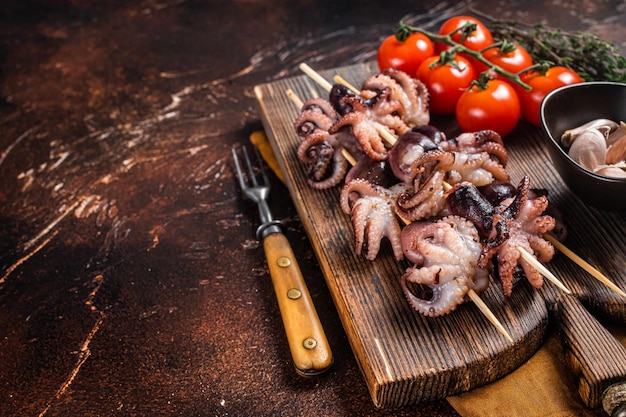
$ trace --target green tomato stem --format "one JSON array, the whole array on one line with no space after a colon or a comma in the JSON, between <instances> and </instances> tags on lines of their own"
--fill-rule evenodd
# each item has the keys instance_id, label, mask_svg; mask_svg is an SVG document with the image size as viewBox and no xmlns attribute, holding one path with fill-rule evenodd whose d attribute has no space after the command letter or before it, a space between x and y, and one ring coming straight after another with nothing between
<instances>
[{"instance_id":1,"label":"green tomato stem","mask_svg":"<svg viewBox=\"0 0 626 417\"><path fill-rule=\"evenodd\" d=\"M400 22L396 35L399 40L405 40L410 33L417 32L426 36L434 42L440 42L452 47L455 51L471 57L487 66L489 69L484 72L494 72L514 82L519 85L527 91L529 91L533 88L522 81L520 75L530 70L535 68L537 64L525 69L519 73L513 73L506 70L499 66L492 63L483 57L482 51L474 51L457 42L452 39L452 35L458 32L467 33L472 33L467 29L472 28L472 23L467 23L462 27L448 34L442 35L436 34L419 27L412 26L405 23L403 18ZM477 84L482 89L486 88L486 84L482 81ZM488 80L490 77L479 77L479 80Z\"/></svg>"}]
</instances>

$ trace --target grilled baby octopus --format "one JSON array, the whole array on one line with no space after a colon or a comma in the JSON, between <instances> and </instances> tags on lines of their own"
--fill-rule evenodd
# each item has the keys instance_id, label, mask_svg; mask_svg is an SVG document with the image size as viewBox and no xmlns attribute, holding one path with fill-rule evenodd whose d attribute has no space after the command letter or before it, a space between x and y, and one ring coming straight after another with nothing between
<instances>
[{"instance_id":1,"label":"grilled baby octopus","mask_svg":"<svg viewBox=\"0 0 626 417\"><path fill-rule=\"evenodd\" d=\"M482 131L470 134L462 134L452 139L446 139L444 134L429 126L419 126L402 135L388 154L391 169L398 178L412 186L406 192L399 195L397 199L398 212L404 218L414 221L438 215L445 208L444 183L453 184L467 181L479 186L489 184L495 180L508 181L509 177L500 160L506 162L506 152L502 146L500 137L496 132Z\"/></svg>"},{"instance_id":2,"label":"grilled baby octopus","mask_svg":"<svg viewBox=\"0 0 626 417\"><path fill-rule=\"evenodd\" d=\"M337 119L337 115L333 107L328 101L318 98L313 98L304 103L301 113L295 122L295 129L298 135L303 138L297 150L297 155L300 160L308 165L307 182L313 189L328 189L338 184L343 180L348 168L348 163L341 151L341 142L339 136L329 133L329 129Z\"/></svg>"},{"instance_id":3,"label":"grilled baby octopus","mask_svg":"<svg viewBox=\"0 0 626 417\"><path fill-rule=\"evenodd\" d=\"M489 184L495 180L502 182L508 182L510 178L505 168L508 161L508 155L500 135L493 130L482 130L478 132L464 133L448 140L441 141L439 145L441 149L461 154L459 157L471 163L462 164L458 162L450 171L448 182L454 184L463 181L468 181L478 186Z\"/></svg>"},{"instance_id":4,"label":"grilled baby octopus","mask_svg":"<svg viewBox=\"0 0 626 417\"><path fill-rule=\"evenodd\" d=\"M374 160L383 160L387 158L388 149L392 146L381 132L385 131L396 138L406 132L412 127L428 124L430 117L428 109L429 97L428 91L421 82L400 71L394 70L386 70L367 79L358 95L348 91L345 87L335 86L331 92L331 101L337 110L341 114L341 118L331 127L330 133L336 133L345 128L349 128L367 155Z\"/></svg>"},{"instance_id":5,"label":"grilled baby octopus","mask_svg":"<svg viewBox=\"0 0 626 417\"><path fill-rule=\"evenodd\" d=\"M488 270L477 265L482 249L478 232L471 222L458 216L448 216L436 221L420 221L409 224L402 230L401 241L406 258L415 264L408 268L401 278L401 286L410 305L420 313L432 317L443 315L455 310L457 306L463 303L470 289L480 293L488 287Z\"/></svg>"},{"instance_id":6,"label":"grilled baby octopus","mask_svg":"<svg viewBox=\"0 0 626 417\"><path fill-rule=\"evenodd\" d=\"M458 184L446 193L447 207L450 213L464 217L474 223L483 241L483 246L478 263L479 267L484 268L495 255L497 269L504 293L508 297L512 294L514 276L519 265L522 269L527 279L533 287L540 288L544 282L541 274L520 255L520 247L533 255L541 262L549 262L554 254L554 249L550 242L543 238L544 234L553 230L556 219L543 213L549 205L546 195L529 198L530 180L526 175L517 188L517 194L512 198L507 198L495 207L483 196L473 184L467 183Z\"/></svg>"},{"instance_id":7,"label":"grilled baby octopus","mask_svg":"<svg viewBox=\"0 0 626 417\"><path fill-rule=\"evenodd\" d=\"M403 260L403 253L400 241L401 228L394 209L395 193L393 189L396 185L389 189L373 183L363 178L355 178L345 184L342 190L340 204L343 212L351 215L355 239L355 252L360 256L364 247L368 248L365 257L369 260L374 260L379 252L382 239L387 238L391 244L395 259Z\"/></svg>"}]
</instances>

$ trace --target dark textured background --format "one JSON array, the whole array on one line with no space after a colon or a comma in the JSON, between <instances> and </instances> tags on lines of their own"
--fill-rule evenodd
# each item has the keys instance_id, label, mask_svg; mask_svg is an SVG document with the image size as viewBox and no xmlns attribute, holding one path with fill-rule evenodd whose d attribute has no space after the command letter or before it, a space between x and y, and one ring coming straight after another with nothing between
<instances>
[{"instance_id":1,"label":"dark textured background","mask_svg":"<svg viewBox=\"0 0 626 417\"><path fill-rule=\"evenodd\" d=\"M303 60L320 69L374 59L378 41L394 31L397 21L408 13L425 25L437 26L445 17L467 11L463 3L428 1L418 2L252 1L148 0L138 1L21 0L1 2L0 15L0 416L133 416L156 415L207 416L315 415L336 416L453 416L456 412L444 401L393 410L375 410L313 254L285 188L273 177L272 203L276 216L284 219L335 354L335 365L330 373L314 379L301 379L293 370L262 251L253 235L257 222L256 208L240 198L232 173L229 150L261 127L252 88L257 84L300 73L296 67ZM624 1L486 1L474 1L473 6L494 16L533 23L543 19L552 26L591 31L620 44L626 7Z\"/></svg>"}]
</instances>

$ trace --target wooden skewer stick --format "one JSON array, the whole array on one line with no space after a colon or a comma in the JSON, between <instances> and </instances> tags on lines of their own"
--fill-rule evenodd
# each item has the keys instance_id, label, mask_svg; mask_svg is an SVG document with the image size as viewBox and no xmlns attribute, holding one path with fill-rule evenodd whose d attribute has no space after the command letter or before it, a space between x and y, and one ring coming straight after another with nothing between
<instances>
[{"instance_id":1,"label":"wooden skewer stick","mask_svg":"<svg viewBox=\"0 0 626 417\"><path fill-rule=\"evenodd\" d=\"M493 313L480 297L474 290L470 289L467 294L471 300L479 309L486 317L507 339L511 343L515 343L504 327Z\"/></svg>"},{"instance_id":2,"label":"wooden skewer stick","mask_svg":"<svg viewBox=\"0 0 626 417\"><path fill-rule=\"evenodd\" d=\"M299 66L300 70L304 72L307 75L328 92L330 92L332 88L332 84L330 83L318 73L314 70L308 65L302 62Z\"/></svg>"},{"instance_id":3,"label":"wooden skewer stick","mask_svg":"<svg viewBox=\"0 0 626 417\"><path fill-rule=\"evenodd\" d=\"M358 94L360 94L360 90L354 86L346 80L341 76L337 74L333 78L333 79L336 83L341 84L345 86L354 92Z\"/></svg>"},{"instance_id":4,"label":"wooden skewer stick","mask_svg":"<svg viewBox=\"0 0 626 417\"><path fill-rule=\"evenodd\" d=\"M536 269L546 278L567 294L571 294L571 291L555 276L542 264L531 254L522 247L518 245L517 249L523 259Z\"/></svg>"},{"instance_id":5,"label":"wooden skewer stick","mask_svg":"<svg viewBox=\"0 0 626 417\"><path fill-rule=\"evenodd\" d=\"M350 165L352 166L356 165L357 161L356 160L349 152L346 148L342 147L341 151L343 156L344 156Z\"/></svg>"},{"instance_id":6,"label":"wooden skewer stick","mask_svg":"<svg viewBox=\"0 0 626 417\"><path fill-rule=\"evenodd\" d=\"M467 293L471 301L477 306L479 310L498 330L510 343L515 343L502 324L480 297L474 290L470 288ZM332 87L328 88L324 87L330 85L326 80L306 64L301 64L300 69L308 75L321 86L329 91ZM292 92L290 94L288 90L288 95L295 104L303 102ZM345 148L342 151L345 157L346 154L350 155L348 161L352 163L353 166L356 161ZM391 143L395 143L396 139L388 131L384 131L392 137L386 140L394 139ZM301 104L298 108L302 108Z\"/></svg>"},{"instance_id":7,"label":"wooden skewer stick","mask_svg":"<svg viewBox=\"0 0 626 417\"><path fill-rule=\"evenodd\" d=\"M584 260L568 248L554 237L546 233L543 237L547 240L562 253L573 261L598 280L607 286L622 297L626 298L626 294L607 277Z\"/></svg>"},{"instance_id":8,"label":"wooden skewer stick","mask_svg":"<svg viewBox=\"0 0 626 417\"><path fill-rule=\"evenodd\" d=\"M303 102L295 93L291 88L286 89L286 93L289 98L295 105L299 110L301 110L304 104Z\"/></svg>"}]
</instances>

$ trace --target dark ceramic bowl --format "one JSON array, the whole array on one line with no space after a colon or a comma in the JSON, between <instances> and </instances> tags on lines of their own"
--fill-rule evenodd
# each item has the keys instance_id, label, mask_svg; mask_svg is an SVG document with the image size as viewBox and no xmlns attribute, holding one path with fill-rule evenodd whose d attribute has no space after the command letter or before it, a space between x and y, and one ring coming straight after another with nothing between
<instances>
[{"instance_id":1,"label":"dark ceramic bowl","mask_svg":"<svg viewBox=\"0 0 626 417\"><path fill-rule=\"evenodd\" d=\"M582 200L588 204L600 209L614 211L626 211L626 178L610 178L590 172L581 167L572 160L560 143L561 136L564 131L581 125L589 121L600 118L607 118L617 122L626 121L626 84L610 82L587 82L561 87L548 94L542 103L540 113L542 126L549 139L547 143L553 164L568 187Z\"/></svg>"}]
</instances>

